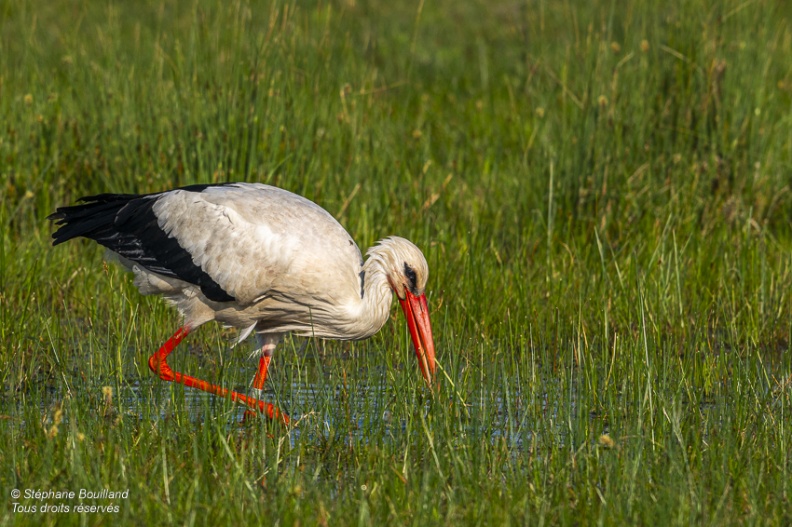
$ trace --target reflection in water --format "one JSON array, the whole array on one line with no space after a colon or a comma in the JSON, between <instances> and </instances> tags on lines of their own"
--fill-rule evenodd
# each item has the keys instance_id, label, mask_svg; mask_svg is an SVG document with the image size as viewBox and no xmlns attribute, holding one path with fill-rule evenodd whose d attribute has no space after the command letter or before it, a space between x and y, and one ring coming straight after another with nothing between
<instances>
[{"instance_id":1,"label":"reflection in water","mask_svg":"<svg viewBox=\"0 0 792 527\"><path fill-rule=\"evenodd\" d=\"M514 376L493 365L480 375L487 383L468 383L461 394L458 387L445 389L434 401L424 386L400 376L415 373L410 369L396 375L382 367L367 370L354 360L334 358L330 364L302 359L299 367L288 366L270 378L263 398L289 415L297 426L289 429L288 437L292 443L300 438L311 441L338 438L337 433L343 431L345 441L386 441L421 428L422 419L448 419L454 439L463 442L473 439L503 443L518 452L550 439L556 444L578 444L582 441L597 441L601 435L611 432L611 421L616 414L621 420L638 411L639 401L626 399L620 394L604 403L587 391L585 380L573 369L561 380L557 372L527 377ZM49 382L37 392L38 411L31 410L28 397L0 401L0 414L21 416L20 427L36 423L50 428L58 407L65 398L72 397L74 406L84 412L97 411L106 418L155 422L186 418L195 425L217 419L231 429L241 424L246 407L204 392L161 381L157 376L134 373L119 388L116 379L91 379L91 385L72 386L71 396L64 383ZM221 385L246 394L248 388L242 383L252 370L243 357L233 370L227 364ZM695 409L719 420L728 410L730 401L711 395L695 402ZM684 407L688 404L686 393L669 394ZM66 412L58 416L64 425L75 412ZM568 434L585 430L585 437L573 437ZM287 382L291 374L303 382Z\"/></svg>"}]
</instances>

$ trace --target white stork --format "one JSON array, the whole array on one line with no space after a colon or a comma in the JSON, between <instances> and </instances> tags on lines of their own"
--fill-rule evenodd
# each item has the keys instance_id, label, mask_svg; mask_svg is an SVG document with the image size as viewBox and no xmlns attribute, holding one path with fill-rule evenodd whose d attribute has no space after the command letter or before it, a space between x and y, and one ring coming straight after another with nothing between
<instances>
[{"instance_id":1,"label":"white stork","mask_svg":"<svg viewBox=\"0 0 792 527\"><path fill-rule=\"evenodd\" d=\"M364 263L360 250L342 226L326 211L308 199L279 188L258 183L234 183L211 185L193 185L159 193L142 195L104 194L81 198L82 204L59 208L50 217L60 227L53 235L53 246L76 237L91 238L116 254L123 265L134 273L134 284L143 295L161 294L182 313L184 324L149 360L149 367L164 380L177 382L238 401L287 423L289 418L270 404L260 400L273 350L285 333L341 340L365 339L378 332L389 316L392 290L402 305L423 377L431 385L435 369L435 352L425 292L429 269L422 252L411 242L401 237L387 237L367 251L368 258ZM255 331L259 347L259 367L253 381L253 396L247 396L172 370L165 359L190 331L211 320L240 329L239 343Z\"/></svg>"}]
</instances>

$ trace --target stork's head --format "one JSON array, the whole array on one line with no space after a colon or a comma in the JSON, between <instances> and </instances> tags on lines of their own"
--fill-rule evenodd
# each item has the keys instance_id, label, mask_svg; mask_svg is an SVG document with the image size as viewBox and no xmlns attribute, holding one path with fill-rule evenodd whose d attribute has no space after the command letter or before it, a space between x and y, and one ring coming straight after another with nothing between
<instances>
[{"instance_id":1,"label":"stork's head","mask_svg":"<svg viewBox=\"0 0 792 527\"><path fill-rule=\"evenodd\" d=\"M428 307L425 295L425 289L429 272L428 265L424 256L418 247L404 238L393 236L382 240L368 251L368 255L379 260L386 273L387 278L403 309L414 345L420 368L427 383L431 385L435 370L435 353Z\"/></svg>"}]
</instances>

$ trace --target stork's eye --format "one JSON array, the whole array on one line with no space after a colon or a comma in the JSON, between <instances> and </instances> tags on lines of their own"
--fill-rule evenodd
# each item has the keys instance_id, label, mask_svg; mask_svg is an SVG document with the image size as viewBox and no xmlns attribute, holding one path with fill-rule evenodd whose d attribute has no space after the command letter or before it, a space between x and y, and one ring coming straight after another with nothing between
<instances>
[{"instance_id":1,"label":"stork's eye","mask_svg":"<svg viewBox=\"0 0 792 527\"><path fill-rule=\"evenodd\" d=\"M404 273L408 280L409 281L410 289L414 290L417 286L417 277L415 272L413 268L411 268L405 261L404 266Z\"/></svg>"}]
</instances>

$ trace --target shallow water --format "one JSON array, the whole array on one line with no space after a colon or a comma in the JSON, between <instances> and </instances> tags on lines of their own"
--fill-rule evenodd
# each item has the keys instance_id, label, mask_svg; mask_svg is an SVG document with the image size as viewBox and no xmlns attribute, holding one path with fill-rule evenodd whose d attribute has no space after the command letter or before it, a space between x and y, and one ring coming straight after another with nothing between
<instances>
[{"instance_id":1,"label":"shallow water","mask_svg":"<svg viewBox=\"0 0 792 527\"><path fill-rule=\"evenodd\" d=\"M408 391L394 385L383 366L365 371L365 361L334 357L331 363L303 359L299 368L287 363L269 379L263 398L287 414L297 426L290 429L289 438L292 443L302 437L321 439L343 428L349 441L386 440L405 432L408 426L406 415L413 417L418 414L404 406L414 405L428 417L433 410L432 398L421 382L415 382ZM558 380L556 372L532 377L533 383L515 381L521 377L493 363L482 376L487 382L469 382L464 396L447 389L440 404L457 404L463 432L470 437L501 442L518 451L528 448L534 440L551 437L564 444L574 419L589 419L592 441L610 430L610 417L605 413L618 409L609 407L603 412L593 408L591 394L584 392L581 369L569 369L563 382ZM91 384L77 385L77 378L69 379L69 385L75 393L69 394L66 382L59 378L49 379L43 388L33 389L41 395L33 398L39 406L41 423L51 420L56 406L66 397L82 399L84 408L101 409L112 406L114 414L133 419L166 420L185 410L189 421L199 424L209 419L223 418L231 429L242 422L246 406L239 404L233 405L213 394L164 382L145 371L142 376L132 374L121 384L120 393L114 388L109 402L103 386L118 386L116 380L85 379ZM247 394L247 386L238 382L252 376L255 368L242 357L236 364L228 363L225 368L223 386ZM731 403L726 396L703 397L696 402L695 410L682 400L682 407L721 419ZM25 397L0 401L0 415L24 415ZM638 411L633 402L619 401L618 411L630 413ZM770 376L783 369L782 364L768 363ZM286 374L310 380L286 383ZM349 376L342 382L338 368L348 368ZM420 376L410 369L399 374ZM720 392L728 393L728 386Z\"/></svg>"},{"instance_id":2,"label":"shallow water","mask_svg":"<svg viewBox=\"0 0 792 527\"><path fill-rule=\"evenodd\" d=\"M265 390L263 399L274 404L289 416L297 426L291 428L289 436L292 443L304 436L331 435L332 431L341 428L349 432L348 441L366 441L370 437L387 440L407 431L407 421L395 406L413 403L396 399L405 396L385 381L369 384L356 383L353 391L325 380L319 382L291 383L287 389L279 385L277 394L273 388ZM520 450L533 436L533 432L527 429L529 425L523 401L525 397L522 387L512 386L506 396L502 390L478 390L467 399L459 416L466 424L466 433L481 438L487 437L492 441L507 441L510 447ZM186 409L192 420L199 422L229 411L235 414L228 419L230 429L243 421L246 405L231 405L215 395L195 389L182 389L152 377L129 389L123 404L127 412L140 414L142 405L151 405L159 419L168 419L174 410L173 397ZM433 410L433 401L420 383L415 383L419 392L407 394L416 405L416 411L428 416ZM550 403L551 398L546 394L542 394L538 403L543 413L557 414L558 407ZM233 386L236 391L247 393L244 386Z\"/></svg>"}]
</instances>

